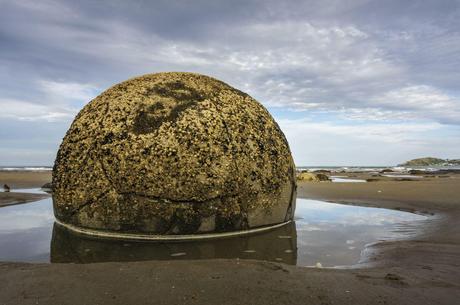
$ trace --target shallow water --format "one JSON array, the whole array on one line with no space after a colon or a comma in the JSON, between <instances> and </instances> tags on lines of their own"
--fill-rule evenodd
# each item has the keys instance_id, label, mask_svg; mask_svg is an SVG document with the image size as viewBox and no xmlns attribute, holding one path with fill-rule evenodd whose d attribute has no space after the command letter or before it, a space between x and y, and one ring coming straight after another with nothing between
<instances>
[{"instance_id":1,"label":"shallow water","mask_svg":"<svg viewBox=\"0 0 460 305\"><path fill-rule=\"evenodd\" d=\"M362 179L357 179L347 178L347 176L331 176L330 178L332 182L337 182L354 183L360 183L367 182L366 180Z\"/></svg>"},{"instance_id":2,"label":"shallow water","mask_svg":"<svg viewBox=\"0 0 460 305\"><path fill-rule=\"evenodd\" d=\"M19 188L15 189L11 189L10 192L15 193L22 193L39 194L44 194L44 191L42 189L38 188Z\"/></svg>"},{"instance_id":3,"label":"shallow water","mask_svg":"<svg viewBox=\"0 0 460 305\"><path fill-rule=\"evenodd\" d=\"M258 259L283 262L289 264L304 266L313 266L320 262L323 267L348 266L358 263L361 258L361 252L367 244L382 240L407 238L416 234L427 218L426 216L392 210L335 204L315 200L297 199L297 206L295 222L274 230L260 234L212 241L169 243L109 241L93 239L72 233L54 223L51 198L31 203L0 208L0 261L50 262L55 263L65 262L84 263L111 261L130 261L149 260L223 258Z\"/></svg>"},{"instance_id":4,"label":"shallow water","mask_svg":"<svg viewBox=\"0 0 460 305\"><path fill-rule=\"evenodd\" d=\"M417 179L421 179L425 177L421 176L409 175L399 174L385 174L381 176L383 176L393 178L406 178Z\"/></svg>"}]
</instances>

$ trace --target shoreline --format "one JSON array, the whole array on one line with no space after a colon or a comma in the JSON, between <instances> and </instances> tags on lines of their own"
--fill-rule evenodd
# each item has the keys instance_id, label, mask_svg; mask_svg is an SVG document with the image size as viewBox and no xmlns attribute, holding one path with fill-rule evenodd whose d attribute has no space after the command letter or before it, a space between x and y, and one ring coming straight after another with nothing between
<instances>
[{"instance_id":1,"label":"shoreline","mask_svg":"<svg viewBox=\"0 0 460 305\"><path fill-rule=\"evenodd\" d=\"M235 259L147 261L143 262L78 264L39 264L0 262L0 300L2 304L74 304L95 303L126 304L130 303L149 304L154 300L159 304L304 304L456 304L460 296L460 200L454 191L460 188L460 177L454 176L449 179L429 179L422 181L383 181L368 183L319 183L299 182L298 187L298 198L316 199L346 204L395 209L407 209L435 214L425 223L426 229L415 237L407 240L377 242L366 247L368 260L348 268L316 268L291 266L279 263Z\"/></svg>"},{"instance_id":2,"label":"shoreline","mask_svg":"<svg viewBox=\"0 0 460 305\"><path fill-rule=\"evenodd\" d=\"M46 194L33 194L29 193L13 192L0 192L0 208L5 207L11 206L31 203L50 197L50 195Z\"/></svg>"},{"instance_id":3,"label":"shoreline","mask_svg":"<svg viewBox=\"0 0 460 305\"><path fill-rule=\"evenodd\" d=\"M29 203L47 198L51 195L45 194L38 194L15 192L15 189L34 188L41 188L45 183L50 182L52 173L49 171L0 171L0 189L5 184L9 185L12 191L8 192L0 191L0 208L3 207Z\"/></svg>"}]
</instances>

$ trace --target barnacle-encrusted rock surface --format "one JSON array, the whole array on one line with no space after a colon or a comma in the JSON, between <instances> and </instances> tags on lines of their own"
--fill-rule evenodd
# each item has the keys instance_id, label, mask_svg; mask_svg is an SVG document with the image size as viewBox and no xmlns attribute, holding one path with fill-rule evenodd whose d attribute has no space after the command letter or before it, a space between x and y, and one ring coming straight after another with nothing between
<instances>
[{"instance_id":1,"label":"barnacle-encrusted rock surface","mask_svg":"<svg viewBox=\"0 0 460 305\"><path fill-rule=\"evenodd\" d=\"M88 228L128 232L148 232L160 234L184 234L241 230L292 220L295 207L295 168L287 142L279 127L264 107L248 95L214 78L191 73L160 73L141 76L118 84L109 89L85 106L77 116L66 135L57 154L53 174L55 216L62 222Z\"/></svg>"}]
</instances>

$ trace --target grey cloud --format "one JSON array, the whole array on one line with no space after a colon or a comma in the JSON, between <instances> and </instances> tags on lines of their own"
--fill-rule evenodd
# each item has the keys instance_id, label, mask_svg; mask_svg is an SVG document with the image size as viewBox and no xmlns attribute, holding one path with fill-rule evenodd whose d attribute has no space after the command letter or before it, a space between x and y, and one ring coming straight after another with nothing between
<instances>
[{"instance_id":1,"label":"grey cloud","mask_svg":"<svg viewBox=\"0 0 460 305\"><path fill-rule=\"evenodd\" d=\"M460 123L449 112L459 112L458 93L460 36L458 32L459 2L415 1L337 1L192 1L96 1L25 1L17 2L3 1L0 36L2 42L0 50L2 64L5 68L1 77L3 93L11 98L32 99L40 95L35 84L42 80L90 83L102 88L133 75L164 70L186 70L212 74L246 90L268 105L335 111L346 109L373 109L383 111L400 111L395 103L379 102L391 92L429 85L436 91L451 96L452 103L431 117L416 105L405 111L422 117L452 124ZM28 87L28 96L22 89Z\"/></svg>"},{"instance_id":2,"label":"grey cloud","mask_svg":"<svg viewBox=\"0 0 460 305\"><path fill-rule=\"evenodd\" d=\"M38 106L36 119L69 121L79 107L108 86L135 75L161 71L191 71L213 75L249 93L268 106L315 112L330 112L353 120L425 120L460 126L460 93L458 87L460 76L460 7L459 1L372 1L368 0L288 1L217 1L213 0L187 1L116 1L0 0L0 102L15 101L3 117L32 120L33 112L16 111L24 102ZM44 90L44 84L57 84L58 93ZM3 120L0 127L7 126Z\"/></svg>"},{"instance_id":3,"label":"grey cloud","mask_svg":"<svg viewBox=\"0 0 460 305\"><path fill-rule=\"evenodd\" d=\"M457 0L435 1L396 0L382 1L359 0L277 1L273 0L233 1L200 0L194 1L140 1L0 0L0 133L3 147L0 151L0 163L14 164L19 158L22 163L51 163L58 145L76 111L107 87L135 75L163 71L190 71L212 75L246 91L272 109L290 109L308 114L330 113L348 120L354 120L399 123L386 137L390 139L404 128L406 121L414 121L412 131L400 137L397 145L401 160L404 154L415 155L428 132L433 133L444 125L442 133L453 135L440 140L433 134L423 152L430 153L442 145L430 145L439 140L443 143L458 141L458 128L460 124L460 93L458 87L460 76L460 4ZM300 154L307 149L301 144L324 140L328 137L312 136L304 141L296 132L298 121L284 125L288 135L302 139L293 144ZM343 130L348 130L351 136L360 128L336 128L332 125L318 125L336 137L323 145L336 146ZM360 154L354 152L339 159L359 162ZM368 138L356 143L359 152L375 134L368 132ZM386 131L385 125L366 124L370 131ZM334 150L334 156L340 153L347 144L345 140ZM317 160L321 160L324 150L317 149ZM454 146L449 152L453 156L458 152ZM430 126L430 130L417 129L423 125ZM311 124L305 124L305 131L313 128ZM371 163L373 153L365 161Z\"/></svg>"}]
</instances>

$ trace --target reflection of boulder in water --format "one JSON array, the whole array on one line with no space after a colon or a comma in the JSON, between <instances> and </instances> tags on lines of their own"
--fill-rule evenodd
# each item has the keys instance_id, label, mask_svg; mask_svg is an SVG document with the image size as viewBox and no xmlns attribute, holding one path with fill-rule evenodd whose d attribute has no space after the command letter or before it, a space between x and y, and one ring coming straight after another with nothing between
<instances>
[{"instance_id":1,"label":"reflection of boulder in water","mask_svg":"<svg viewBox=\"0 0 460 305\"><path fill-rule=\"evenodd\" d=\"M54 225L51 246L51 263L89 263L115 261L165 260L172 259L201 259L230 258L253 259L284 262L283 263L295 265L297 260L297 237L295 223L291 222L282 227L262 233L231 238L203 241L167 243L155 242L129 242L97 239L77 234L57 224ZM185 255L175 256L173 255L186 253Z\"/></svg>"}]
</instances>

